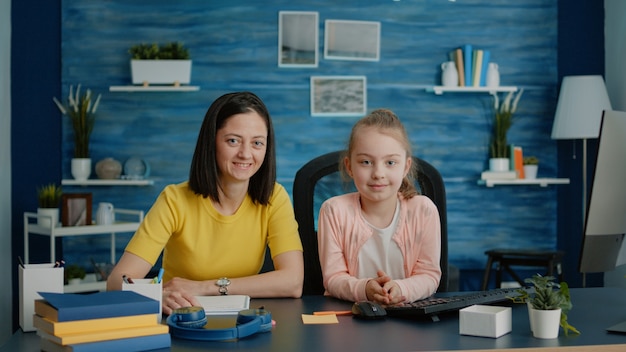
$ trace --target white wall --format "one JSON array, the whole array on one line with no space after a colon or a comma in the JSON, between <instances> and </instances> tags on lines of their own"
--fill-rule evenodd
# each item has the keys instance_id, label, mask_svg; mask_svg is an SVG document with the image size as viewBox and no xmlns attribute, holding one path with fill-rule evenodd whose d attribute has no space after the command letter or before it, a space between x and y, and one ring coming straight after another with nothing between
<instances>
[{"instance_id":1,"label":"white wall","mask_svg":"<svg viewBox=\"0 0 626 352\"><path fill-rule=\"evenodd\" d=\"M7 283L12 282L11 270L12 266L11 243L11 168L10 149L11 139L10 133L11 129L10 78L11 0L0 0L0 282ZM12 320L5 317L12 317L12 290L8 289L11 285L6 285L0 292L0 317L4 317L0 322L0 346L12 335Z\"/></svg>"},{"instance_id":2,"label":"white wall","mask_svg":"<svg viewBox=\"0 0 626 352\"><path fill-rule=\"evenodd\" d=\"M607 87L613 110L626 111L626 13L626 1L620 0L605 0L605 78ZM613 286L626 287L626 265L622 265L615 270L605 274L605 286Z\"/></svg>"}]
</instances>

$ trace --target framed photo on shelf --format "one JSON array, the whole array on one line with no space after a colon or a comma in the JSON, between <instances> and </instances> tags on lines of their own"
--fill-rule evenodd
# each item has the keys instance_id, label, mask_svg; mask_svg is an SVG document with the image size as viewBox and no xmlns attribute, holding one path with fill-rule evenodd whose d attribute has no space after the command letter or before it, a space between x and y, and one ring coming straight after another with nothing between
<instances>
[{"instance_id":1,"label":"framed photo on shelf","mask_svg":"<svg viewBox=\"0 0 626 352\"><path fill-rule=\"evenodd\" d=\"M366 76L311 76L310 83L311 116L364 116L366 112L367 102Z\"/></svg>"},{"instance_id":2,"label":"framed photo on shelf","mask_svg":"<svg viewBox=\"0 0 626 352\"><path fill-rule=\"evenodd\" d=\"M92 193L68 193L62 195L62 226L84 226L92 224Z\"/></svg>"},{"instance_id":3,"label":"framed photo on shelf","mask_svg":"<svg viewBox=\"0 0 626 352\"><path fill-rule=\"evenodd\" d=\"M318 67L318 12L279 11L278 57L278 67Z\"/></svg>"},{"instance_id":4,"label":"framed photo on shelf","mask_svg":"<svg viewBox=\"0 0 626 352\"><path fill-rule=\"evenodd\" d=\"M325 20L324 59L370 61L379 61L380 57L380 30L381 26L380 22L366 21L332 20Z\"/></svg>"}]
</instances>

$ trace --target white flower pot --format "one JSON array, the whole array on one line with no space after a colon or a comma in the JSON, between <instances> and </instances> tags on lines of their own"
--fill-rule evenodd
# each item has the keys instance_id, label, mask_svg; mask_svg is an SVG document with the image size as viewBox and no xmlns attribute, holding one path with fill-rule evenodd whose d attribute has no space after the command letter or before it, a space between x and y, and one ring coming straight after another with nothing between
<instances>
[{"instance_id":1,"label":"white flower pot","mask_svg":"<svg viewBox=\"0 0 626 352\"><path fill-rule=\"evenodd\" d=\"M526 179L536 179L538 170L538 165L525 165L523 166L524 170L524 175Z\"/></svg>"},{"instance_id":2,"label":"white flower pot","mask_svg":"<svg viewBox=\"0 0 626 352\"><path fill-rule=\"evenodd\" d=\"M75 180L80 181L86 181L89 177L91 173L91 158L73 158L71 161L71 173Z\"/></svg>"},{"instance_id":3,"label":"white flower pot","mask_svg":"<svg viewBox=\"0 0 626 352\"><path fill-rule=\"evenodd\" d=\"M490 158L489 161L489 167L490 171L509 171L510 169L510 163L509 158Z\"/></svg>"},{"instance_id":4,"label":"white flower pot","mask_svg":"<svg viewBox=\"0 0 626 352\"><path fill-rule=\"evenodd\" d=\"M529 313L531 329L534 337L542 339L553 339L558 337L560 325L561 309L551 310L537 310L529 307Z\"/></svg>"},{"instance_id":5,"label":"white flower pot","mask_svg":"<svg viewBox=\"0 0 626 352\"><path fill-rule=\"evenodd\" d=\"M171 84L177 85L182 84L190 84L192 60L130 60L131 68L132 84Z\"/></svg>"},{"instance_id":6,"label":"white flower pot","mask_svg":"<svg viewBox=\"0 0 626 352\"><path fill-rule=\"evenodd\" d=\"M37 225L48 228L56 227L59 221L59 208L37 208Z\"/></svg>"}]
</instances>

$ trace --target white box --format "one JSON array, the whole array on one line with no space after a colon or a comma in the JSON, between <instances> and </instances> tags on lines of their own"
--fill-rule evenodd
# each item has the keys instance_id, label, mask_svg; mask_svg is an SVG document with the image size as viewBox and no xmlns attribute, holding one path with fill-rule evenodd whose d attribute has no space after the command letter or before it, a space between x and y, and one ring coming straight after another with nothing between
<instances>
[{"instance_id":1,"label":"white box","mask_svg":"<svg viewBox=\"0 0 626 352\"><path fill-rule=\"evenodd\" d=\"M18 273L19 279L19 322L20 326L24 332L33 331L37 330L33 327L34 302L37 299L42 299L38 292L43 292L64 293L64 271L62 267L54 267L53 263L45 264L33 264L19 265Z\"/></svg>"},{"instance_id":2,"label":"white box","mask_svg":"<svg viewBox=\"0 0 626 352\"><path fill-rule=\"evenodd\" d=\"M459 331L461 335L468 335L486 337L497 338L510 332L512 327L512 311L510 307L491 306L481 305L474 305L460 310L459 315Z\"/></svg>"},{"instance_id":3,"label":"white box","mask_svg":"<svg viewBox=\"0 0 626 352\"><path fill-rule=\"evenodd\" d=\"M122 290L127 291L133 291L149 298L157 300L159 303L159 313L157 317L157 320L160 324L162 316L162 283L153 283L153 279L133 279L133 283L123 283Z\"/></svg>"}]
</instances>

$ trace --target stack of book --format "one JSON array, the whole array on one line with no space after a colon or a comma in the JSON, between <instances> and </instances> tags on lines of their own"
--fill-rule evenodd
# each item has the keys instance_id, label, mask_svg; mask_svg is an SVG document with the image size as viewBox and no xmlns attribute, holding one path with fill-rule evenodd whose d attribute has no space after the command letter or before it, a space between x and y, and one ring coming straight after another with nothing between
<instances>
[{"instance_id":1,"label":"stack of book","mask_svg":"<svg viewBox=\"0 0 626 352\"><path fill-rule=\"evenodd\" d=\"M449 54L449 60L454 61L456 66L459 77L459 87L475 87L486 86L486 80L487 68L490 61L490 51L488 50L474 48L469 43L453 50Z\"/></svg>"},{"instance_id":2,"label":"stack of book","mask_svg":"<svg viewBox=\"0 0 626 352\"><path fill-rule=\"evenodd\" d=\"M171 343L168 326L158 323L159 302L141 295L132 291L110 291L91 294L50 293L40 292L43 299L35 300L35 314L33 318L33 323L41 339L40 350L53 352L62 351L82 352L95 351L143 351L170 347Z\"/></svg>"}]
</instances>

